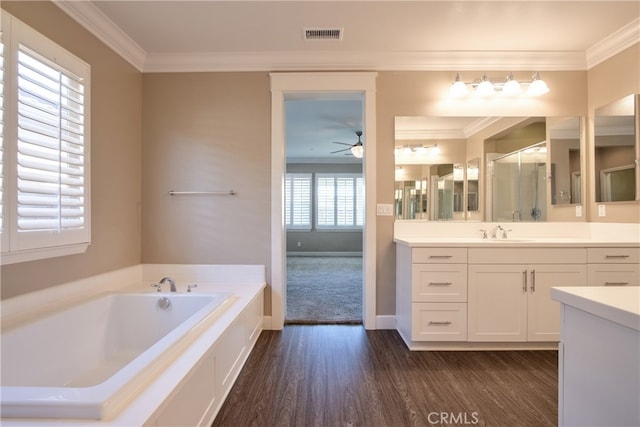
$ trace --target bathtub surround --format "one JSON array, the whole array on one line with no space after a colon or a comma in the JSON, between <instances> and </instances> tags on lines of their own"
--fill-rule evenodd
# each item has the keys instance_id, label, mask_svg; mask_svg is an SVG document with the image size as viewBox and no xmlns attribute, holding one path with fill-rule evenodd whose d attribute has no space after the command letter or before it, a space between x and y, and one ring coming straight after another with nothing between
<instances>
[{"instance_id":1,"label":"bathtub surround","mask_svg":"<svg viewBox=\"0 0 640 427\"><path fill-rule=\"evenodd\" d=\"M37 323L32 320L58 314L63 316L80 301L89 299L96 303L94 296L116 294L128 298L140 293L152 299L163 296L174 301L177 311L180 299L193 302L213 294L225 293L234 295L218 311L214 311L199 320L194 318L195 324L185 326L185 335L167 348L169 356L153 356L142 365L151 365L151 371L142 370L124 385L127 390L123 398L109 401L103 408L103 419L55 420L64 416L62 411L54 418L29 419L3 418L1 422L4 426L94 425L98 426L165 425L187 424L209 425L214 418L262 330L263 316L263 296L265 267L257 265L154 265L136 266L67 284L2 301L2 323L3 333L21 332L21 324L29 328ZM176 279L177 293L157 292L150 286L166 275ZM3 371L29 370L28 366L10 366L21 362L2 355ZM86 326L86 333L96 332L97 323L79 320L74 322L77 334ZM134 368L137 358L97 388L124 372ZM2 400L13 396L3 383ZM70 345L57 351L79 351L81 347ZM157 343L163 343L178 331L179 326ZM26 382L37 386L40 380L33 377ZM98 418L87 413L76 415L87 418ZM187 294L188 285L199 285ZM126 333L136 330L138 325L133 325ZM21 379L7 378L15 383ZM191 311L198 312L195 306Z\"/></svg>"}]
</instances>

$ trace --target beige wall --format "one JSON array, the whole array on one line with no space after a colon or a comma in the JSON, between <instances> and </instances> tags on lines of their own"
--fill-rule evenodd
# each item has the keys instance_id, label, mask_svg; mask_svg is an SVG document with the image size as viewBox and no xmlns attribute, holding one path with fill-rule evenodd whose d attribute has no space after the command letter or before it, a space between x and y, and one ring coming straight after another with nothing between
<instances>
[{"instance_id":1,"label":"beige wall","mask_svg":"<svg viewBox=\"0 0 640 427\"><path fill-rule=\"evenodd\" d=\"M54 5L48 2L14 2L3 0L0 7L64 47L91 65L91 176L92 198L92 242L85 254L76 255L3 266L0 271L1 277L1 297L6 298L139 263L141 259L140 237L141 151L141 74Z\"/></svg>"},{"instance_id":2,"label":"beige wall","mask_svg":"<svg viewBox=\"0 0 640 427\"><path fill-rule=\"evenodd\" d=\"M142 161L143 179L143 262L154 263L223 264L270 264L270 89L268 73L178 73L174 74L146 74L143 78L143 151ZM167 191L228 191L234 189L238 195L186 196L170 196Z\"/></svg>"}]
</instances>

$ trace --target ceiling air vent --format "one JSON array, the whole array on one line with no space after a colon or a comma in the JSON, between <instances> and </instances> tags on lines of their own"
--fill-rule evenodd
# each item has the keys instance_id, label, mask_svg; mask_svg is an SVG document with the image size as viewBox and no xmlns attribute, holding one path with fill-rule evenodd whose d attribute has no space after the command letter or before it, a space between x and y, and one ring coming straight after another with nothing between
<instances>
[{"instance_id":1,"label":"ceiling air vent","mask_svg":"<svg viewBox=\"0 0 640 427\"><path fill-rule=\"evenodd\" d=\"M343 28L304 28L303 31L303 35L305 40L341 40L343 35Z\"/></svg>"}]
</instances>

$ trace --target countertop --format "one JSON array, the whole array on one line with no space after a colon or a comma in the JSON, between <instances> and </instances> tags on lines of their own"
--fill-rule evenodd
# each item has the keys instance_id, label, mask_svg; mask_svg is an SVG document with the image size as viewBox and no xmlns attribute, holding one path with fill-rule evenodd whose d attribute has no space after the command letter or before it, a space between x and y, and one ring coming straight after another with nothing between
<instances>
[{"instance_id":1,"label":"countertop","mask_svg":"<svg viewBox=\"0 0 640 427\"><path fill-rule=\"evenodd\" d=\"M503 239L489 239L457 237L396 237L393 242L411 247L437 246L442 247L551 247L631 247L633 248L640 247L640 242L636 241L608 240L576 238L522 238L518 237Z\"/></svg>"},{"instance_id":2,"label":"countertop","mask_svg":"<svg viewBox=\"0 0 640 427\"><path fill-rule=\"evenodd\" d=\"M586 286L582 287L557 287L551 288L551 297L555 300L578 309L640 332L640 287L635 286L623 287Z\"/></svg>"}]
</instances>

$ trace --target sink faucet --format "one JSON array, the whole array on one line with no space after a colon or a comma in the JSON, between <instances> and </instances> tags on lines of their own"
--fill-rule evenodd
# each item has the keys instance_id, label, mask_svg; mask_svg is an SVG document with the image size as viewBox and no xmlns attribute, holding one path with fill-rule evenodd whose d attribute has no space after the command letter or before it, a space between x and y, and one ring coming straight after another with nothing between
<instances>
[{"instance_id":1,"label":"sink faucet","mask_svg":"<svg viewBox=\"0 0 640 427\"><path fill-rule=\"evenodd\" d=\"M505 232L502 226L500 225L498 225L494 227L491 232L491 238L494 239L498 238L497 234L498 230Z\"/></svg>"},{"instance_id":2,"label":"sink faucet","mask_svg":"<svg viewBox=\"0 0 640 427\"><path fill-rule=\"evenodd\" d=\"M170 292L176 292L176 289L175 282L172 278L168 277L163 277L158 284L152 284L151 286L155 287L157 288L157 292L161 292L161 289L162 285L168 282L170 285Z\"/></svg>"}]
</instances>

